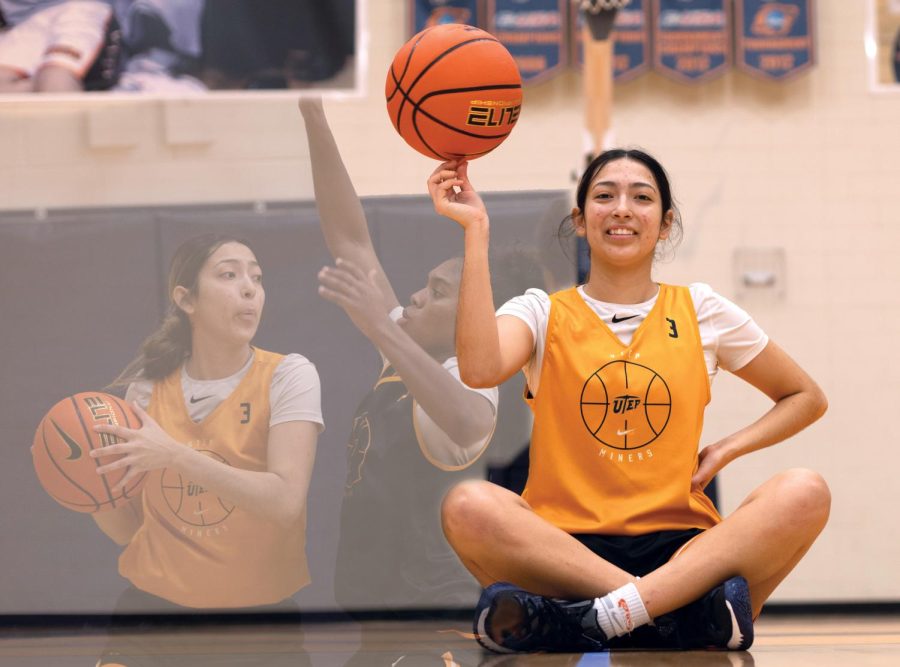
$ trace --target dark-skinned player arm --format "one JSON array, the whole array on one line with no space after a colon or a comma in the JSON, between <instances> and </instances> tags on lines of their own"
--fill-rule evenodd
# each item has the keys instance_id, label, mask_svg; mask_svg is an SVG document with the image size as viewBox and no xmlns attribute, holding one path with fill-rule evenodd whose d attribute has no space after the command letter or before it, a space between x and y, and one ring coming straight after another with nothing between
<instances>
[{"instance_id":1,"label":"dark-skinned player arm","mask_svg":"<svg viewBox=\"0 0 900 667\"><path fill-rule=\"evenodd\" d=\"M424 438L420 444L428 450L431 457L446 465L457 465L474 461L486 445L485 440L492 432L495 424L494 408L486 397L469 389L421 347L396 323L389 321L374 331L371 339L403 380L413 399L449 440Z\"/></svg>"},{"instance_id":2,"label":"dark-skinned player arm","mask_svg":"<svg viewBox=\"0 0 900 667\"><path fill-rule=\"evenodd\" d=\"M129 469L118 485L124 486L134 477L145 471L163 468L175 470L234 505L281 526L292 527L303 516L315 454L319 425L309 421L292 421L276 424L269 429L267 445L267 469L263 471L245 470L222 463L174 440L143 409L134 405L143 424L139 430L100 424L95 430L113 434L125 441L93 452L102 459L98 474L122 468ZM121 459L107 463L102 460L105 455L123 454Z\"/></svg>"},{"instance_id":3,"label":"dark-skinned player arm","mask_svg":"<svg viewBox=\"0 0 900 667\"><path fill-rule=\"evenodd\" d=\"M477 447L492 431L494 420L493 408L486 398L468 389L414 340L378 306L378 290L371 274L365 275L361 268L348 261L339 261L335 267L325 267L319 274L321 296L344 309L356 327L380 350L403 380L414 399L433 421L461 450L453 453L449 460L441 455L436 458L449 465L451 461L472 460L470 448Z\"/></svg>"},{"instance_id":4,"label":"dark-skinned player arm","mask_svg":"<svg viewBox=\"0 0 900 667\"><path fill-rule=\"evenodd\" d=\"M753 423L704 448L700 453L700 463L691 483L695 487L703 488L717 472L736 459L748 453L774 445L796 434L823 416L828 405L826 396L816 382L783 350L770 340L765 348L752 360L733 374L755 387L774 401L774 406Z\"/></svg>"},{"instance_id":5,"label":"dark-skinned player arm","mask_svg":"<svg viewBox=\"0 0 900 667\"><path fill-rule=\"evenodd\" d=\"M129 543L143 522L142 494L139 494L126 503L114 509L95 513L91 515L98 527L112 540L121 547Z\"/></svg>"},{"instance_id":6,"label":"dark-skinned player arm","mask_svg":"<svg viewBox=\"0 0 900 667\"><path fill-rule=\"evenodd\" d=\"M367 275L374 270L374 280L382 294L385 306L388 312L400 303L383 270L374 248L363 208L342 159L326 117L321 98L300 98L299 107L304 120L310 155L315 197L322 230L328 249L335 260L342 258L360 267Z\"/></svg>"},{"instance_id":7,"label":"dark-skinned player arm","mask_svg":"<svg viewBox=\"0 0 900 667\"><path fill-rule=\"evenodd\" d=\"M467 174L468 163L451 161L439 165L429 178L427 184L436 212L457 222L465 231L464 259L457 310L456 333L456 349L461 379L469 386L479 388L497 386L519 371L531 356L534 348L534 336L526 323L513 316L495 316L489 265L489 218L483 203L471 184Z\"/></svg>"}]
</instances>

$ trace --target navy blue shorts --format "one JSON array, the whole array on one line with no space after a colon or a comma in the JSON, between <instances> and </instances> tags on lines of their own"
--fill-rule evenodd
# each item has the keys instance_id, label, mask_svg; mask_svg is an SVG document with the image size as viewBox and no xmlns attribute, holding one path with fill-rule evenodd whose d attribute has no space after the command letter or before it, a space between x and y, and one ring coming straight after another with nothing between
<instances>
[{"instance_id":1,"label":"navy blue shorts","mask_svg":"<svg viewBox=\"0 0 900 667\"><path fill-rule=\"evenodd\" d=\"M668 562L678 549L704 530L699 528L661 531L637 536L626 536L586 534L572 534L575 538L593 552L608 562L633 575L643 577Z\"/></svg>"}]
</instances>

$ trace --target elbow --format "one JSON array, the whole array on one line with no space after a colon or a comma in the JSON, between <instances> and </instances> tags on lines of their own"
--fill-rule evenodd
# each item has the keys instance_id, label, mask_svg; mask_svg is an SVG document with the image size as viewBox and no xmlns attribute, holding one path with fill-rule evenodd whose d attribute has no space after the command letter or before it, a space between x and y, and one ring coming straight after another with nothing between
<instances>
[{"instance_id":1,"label":"elbow","mask_svg":"<svg viewBox=\"0 0 900 667\"><path fill-rule=\"evenodd\" d=\"M816 421L822 417L828 411L828 399L824 392L818 385L814 385L811 394L813 410L813 421Z\"/></svg>"},{"instance_id":2,"label":"elbow","mask_svg":"<svg viewBox=\"0 0 900 667\"><path fill-rule=\"evenodd\" d=\"M482 366L480 367L474 364L464 364L461 359L458 359L459 363L460 380L467 386L474 389L489 388L493 388L499 384L496 374L490 372L490 370Z\"/></svg>"},{"instance_id":3,"label":"elbow","mask_svg":"<svg viewBox=\"0 0 900 667\"><path fill-rule=\"evenodd\" d=\"M134 533L127 534L109 534L109 536L117 546L124 547L129 545L133 537Z\"/></svg>"},{"instance_id":4,"label":"elbow","mask_svg":"<svg viewBox=\"0 0 900 667\"><path fill-rule=\"evenodd\" d=\"M305 518L306 512L306 502L304 498L302 502L291 501L282 503L273 519L279 528L286 529L291 529L296 527Z\"/></svg>"}]
</instances>

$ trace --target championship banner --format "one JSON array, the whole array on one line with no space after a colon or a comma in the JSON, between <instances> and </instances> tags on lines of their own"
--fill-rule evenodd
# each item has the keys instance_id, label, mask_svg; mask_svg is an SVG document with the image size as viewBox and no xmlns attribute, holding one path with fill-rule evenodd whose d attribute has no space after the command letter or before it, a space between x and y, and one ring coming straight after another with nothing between
<instances>
[{"instance_id":1,"label":"championship banner","mask_svg":"<svg viewBox=\"0 0 900 667\"><path fill-rule=\"evenodd\" d=\"M777 80L788 78L812 66L815 58L814 0L735 0L738 67L751 74Z\"/></svg>"},{"instance_id":2,"label":"championship banner","mask_svg":"<svg viewBox=\"0 0 900 667\"><path fill-rule=\"evenodd\" d=\"M486 30L494 35L510 52L518 64L523 83L534 83L548 79L558 73L566 63L565 39L566 7L568 0L487 0Z\"/></svg>"},{"instance_id":3,"label":"championship banner","mask_svg":"<svg viewBox=\"0 0 900 667\"><path fill-rule=\"evenodd\" d=\"M650 26L648 6L650 0L631 0L629 5L617 10L613 31L614 49L614 79L621 82L631 80L648 69L650 62ZM584 65L583 31L584 15L576 1L570 5L570 25L572 29L572 36L571 40L573 48L571 59L574 65L580 70Z\"/></svg>"},{"instance_id":4,"label":"championship banner","mask_svg":"<svg viewBox=\"0 0 900 667\"><path fill-rule=\"evenodd\" d=\"M410 11L410 36L435 25L450 23L466 24L479 27L483 24L482 10L481 6L485 0L408 0L411 4Z\"/></svg>"},{"instance_id":5,"label":"championship banner","mask_svg":"<svg viewBox=\"0 0 900 667\"><path fill-rule=\"evenodd\" d=\"M693 82L712 79L724 73L731 65L731 30L730 3L726 0L653 0L653 14L652 19L655 48L654 69L662 75L678 81Z\"/></svg>"}]
</instances>

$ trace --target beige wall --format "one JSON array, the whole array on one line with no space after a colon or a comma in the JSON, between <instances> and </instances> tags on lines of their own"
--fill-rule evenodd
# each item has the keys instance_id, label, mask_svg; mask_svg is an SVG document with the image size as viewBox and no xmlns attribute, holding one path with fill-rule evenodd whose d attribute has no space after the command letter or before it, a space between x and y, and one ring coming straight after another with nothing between
<instances>
[{"instance_id":1,"label":"beige wall","mask_svg":"<svg viewBox=\"0 0 900 667\"><path fill-rule=\"evenodd\" d=\"M824 420L787 444L736 463L722 475L726 508L733 510L745 494L776 471L789 466L807 466L823 472L834 490L831 525L800 567L775 596L781 600L900 600L900 540L895 509L900 503L896 473L900 463L900 422L894 418L900 393L900 367L895 341L900 340L900 223L896 201L900 147L900 96L869 93L863 42L866 3L822 0L819 6L819 62L813 70L786 84L765 83L736 72L696 88L673 84L651 74L618 88L615 121L619 142L640 145L657 154L669 168L685 220L686 237L674 262L660 266L659 277L676 282L705 281L740 303L823 384L832 406ZM311 195L302 129L292 98L245 101L0 102L0 209L295 199ZM393 54L405 38L404 0L369 0L367 24L370 41L366 96L326 104L350 171L362 194L419 193L433 163L406 148L392 130L383 107L384 73ZM581 89L576 75L568 74L527 91L522 119L506 145L471 168L472 181L483 190L569 187L571 172L581 164ZM731 377L719 377L707 422L706 443L755 418L767 402ZM735 251L761 248L782 249L785 266L784 294L739 294L733 263Z\"/></svg>"}]
</instances>

